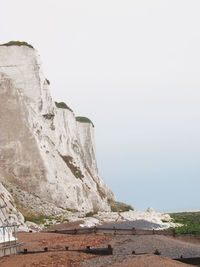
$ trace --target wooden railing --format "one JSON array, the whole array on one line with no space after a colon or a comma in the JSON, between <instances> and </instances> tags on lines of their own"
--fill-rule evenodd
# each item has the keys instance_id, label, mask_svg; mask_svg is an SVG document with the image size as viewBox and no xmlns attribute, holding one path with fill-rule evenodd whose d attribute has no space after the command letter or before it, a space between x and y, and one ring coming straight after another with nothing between
<instances>
[{"instance_id":1,"label":"wooden railing","mask_svg":"<svg viewBox=\"0 0 200 267\"><path fill-rule=\"evenodd\" d=\"M52 233L69 234L73 235L78 234L105 234L124 235L160 235L171 236L175 236L175 231L157 230L144 230L136 229L134 228L130 229L114 228L116 227L111 228L107 228L105 227L101 228L97 227L92 227L94 228L85 228L69 230L56 230L48 231L48 233Z\"/></svg>"}]
</instances>

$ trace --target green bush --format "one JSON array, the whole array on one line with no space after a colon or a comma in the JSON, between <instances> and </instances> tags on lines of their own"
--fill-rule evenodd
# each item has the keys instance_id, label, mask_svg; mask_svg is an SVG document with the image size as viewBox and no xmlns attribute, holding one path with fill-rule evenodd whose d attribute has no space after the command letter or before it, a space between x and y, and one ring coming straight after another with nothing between
<instances>
[{"instance_id":1,"label":"green bush","mask_svg":"<svg viewBox=\"0 0 200 267\"><path fill-rule=\"evenodd\" d=\"M162 219L161 221L164 223L168 223L170 221Z\"/></svg>"},{"instance_id":2,"label":"green bush","mask_svg":"<svg viewBox=\"0 0 200 267\"><path fill-rule=\"evenodd\" d=\"M45 227L49 227L53 225L51 224L44 224Z\"/></svg>"},{"instance_id":3,"label":"green bush","mask_svg":"<svg viewBox=\"0 0 200 267\"><path fill-rule=\"evenodd\" d=\"M28 221L38 224L44 224L46 221L47 220L51 221L56 218L49 216L39 215L38 217L34 216L24 216L25 220L25 222Z\"/></svg>"},{"instance_id":4,"label":"green bush","mask_svg":"<svg viewBox=\"0 0 200 267\"><path fill-rule=\"evenodd\" d=\"M108 202L109 206L110 205L112 213L113 212L125 212L131 210L133 210L133 207L130 205L120 202L115 201L111 199L109 199Z\"/></svg>"},{"instance_id":5,"label":"green bush","mask_svg":"<svg viewBox=\"0 0 200 267\"><path fill-rule=\"evenodd\" d=\"M90 119L86 117L84 117L78 116L77 118L76 116L76 121L82 122L85 123L91 123L94 128L94 125Z\"/></svg>"},{"instance_id":6,"label":"green bush","mask_svg":"<svg viewBox=\"0 0 200 267\"><path fill-rule=\"evenodd\" d=\"M94 217L92 216L98 213L98 210L96 210L86 213L85 217Z\"/></svg>"},{"instance_id":7,"label":"green bush","mask_svg":"<svg viewBox=\"0 0 200 267\"><path fill-rule=\"evenodd\" d=\"M175 229L175 233L178 234L185 234L196 235L200 235L200 224L198 223L188 223L184 225L179 227L173 228Z\"/></svg>"},{"instance_id":8,"label":"green bush","mask_svg":"<svg viewBox=\"0 0 200 267\"><path fill-rule=\"evenodd\" d=\"M74 213L78 212L78 210L76 209L66 208L67 211Z\"/></svg>"},{"instance_id":9,"label":"green bush","mask_svg":"<svg viewBox=\"0 0 200 267\"><path fill-rule=\"evenodd\" d=\"M69 220L65 218L65 219L62 220L63 224L65 222L69 222Z\"/></svg>"},{"instance_id":10,"label":"green bush","mask_svg":"<svg viewBox=\"0 0 200 267\"><path fill-rule=\"evenodd\" d=\"M174 228L176 234L187 234L196 235L200 235L200 212L183 212L179 213L173 213L169 215L173 218L173 222L183 224L182 226Z\"/></svg>"},{"instance_id":11,"label":"green bush","mask_svg":"<svg viewBox=\"0 0 200 267\"><path fill-rule=\"evenodd\" d=\"M61 102L55 102L56 107L58 108L67 109L71 111L72 112L73 112L71 108L70 107L65 104L67 103Z\"/></svg>"},{"instance_id":12,"label":"green bush","mask_svg":"<svg viewBox=\"0 0 200 267\"><path fill-rule=\"evenodd\" d=\"M25 222L28 221L38 224L42 224L45 223L46 219L45 221L45 216L41 215L37 217L33 217L25 216Z\"/></svg>"},{"instance_id":13,"label":"green bush","mask_svg":"<svg viewBox=\"0 0 200 267\"><path fill-rule=\"evenodd\" d=\"M170 215L173 219L174 222L186 224L187 223L200 223L200 212L180 212L178 213L170 213Z\"/></svg>"},{"instance_id":14,"label":"green bush","mask_svg":"<svg viewBox=\"0 0 200 267\"><path fill-rule=\"evenodd\" d=\"M18 41L10 41L10 42L2 44L0 46L26 46L30 48L34 49L34 47L26 42L22 41L24 42Z\"/></svg>"}]
</instances>

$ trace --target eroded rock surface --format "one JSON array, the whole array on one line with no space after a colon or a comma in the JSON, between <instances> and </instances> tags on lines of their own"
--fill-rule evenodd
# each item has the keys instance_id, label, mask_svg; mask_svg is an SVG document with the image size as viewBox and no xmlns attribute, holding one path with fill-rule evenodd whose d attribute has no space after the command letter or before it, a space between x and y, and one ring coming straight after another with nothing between
<instances>
[{"instance_id":1,"label":"eroded rock surface","mask_svg":"<svg viewBox=\"0 0 200 267\"><path fill-rule=\"evenodd\" d=\"M20 230L28 231L28 227L24 224L24 218L22 214L18 211L14 202L14 200L11 194L6 190L4 186L0 183L0 205L1 209L0 214L0 226L3 226L17 224L20 228Z\"/></svg>"}]
</instances>

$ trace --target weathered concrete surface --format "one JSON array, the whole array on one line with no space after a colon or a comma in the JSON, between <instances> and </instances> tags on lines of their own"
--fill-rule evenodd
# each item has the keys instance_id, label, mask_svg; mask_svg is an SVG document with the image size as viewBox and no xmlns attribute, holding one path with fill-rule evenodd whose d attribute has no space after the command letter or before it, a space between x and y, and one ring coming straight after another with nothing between
<instances>
[{"instance_id":1,"label":"weathered concrete surface","mask_svg":"<svg viewBox=\"0 0 200 267\"><path fill-rule=\"evenodd\" d=\"M94 209L96 210L109 211L110 207L107 203L107 199L114 199L114 195L100 176L98 170L95 157L94 134L94 129L91 123L85 123L77 122L72 111L65 109L57 108L52 100L49 89L48 83L42 72L40 59L37 51L25 46L0 46L0 182L10 191L18 206L25 212L49 214L60 212L66 209L75 209L86 212Z\"/></svg>"}]
</instances>

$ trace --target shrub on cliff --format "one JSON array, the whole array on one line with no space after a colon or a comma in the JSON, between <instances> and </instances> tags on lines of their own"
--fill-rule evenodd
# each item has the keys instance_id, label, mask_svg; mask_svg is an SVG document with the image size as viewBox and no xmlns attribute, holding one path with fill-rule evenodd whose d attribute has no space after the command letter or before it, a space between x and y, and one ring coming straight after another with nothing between
<instances>
[{"instance_id":1,"label":"shrub on cliff","mask_svg":"<svg viewBox=\"0 0 200 267\"><path fill-rule=\"evenodd\" d=\"M85 123L91 123L94 128L94 125L90 119L86 117L84 117L78 116L77 118L76 116L76 121L82 122Z\"/></svg>"},{"instance_id":2,"label":"shrub on cliff","mask_svg":"<svg viewBox=\"0 0 200 267\"><path fill-rule=\"evenodd\" d=\"M113 212L125 212L131 210L133 210L133 207L132 206L121 202L115 201L111 199L109 199L108 202L109 206L110 205L112 213Z\"/></svg>"},{"instance_id":3,"label":"shrub on cliff","mask_svg":"<svg viewBox=\"0 0 200 267\"><path fill-rule=\"evenodd\" d=\"M61 102L55 102L56 107L58 108L67 109L71 111L72 112L73 112L71 108L70 107L65 104L67 103Z\"/></svg>"},{"instance_id":4,"label":"shrub on cliff","mask_svg":"<svg viewBox=\"0 0 200 267\"><path fill-rule=\"evenodd\" d=\"M30 48L34 49L34 47L26 42L16 41L10 41L10 42L2 44L0 46L26 46Z\"/></svg>"},{"instance_id":5,"label":"shrub on cliff","mask_svg":"<svg viewBox=\"0 0 200 267\"><path fill-rule=\"evenodd\" d=\"M49 86L50 84L50 82L47 78L46 81Z\"/></svg>"},{"instance_id":6,"label":"shrub on cliff","mask_svg":"<svg viewBox=\"0 0 200 267\"><path fill-rule=\"evenodd\" d=\"M85 217L94 217L92 216L98 213L98 210L94 209L96 210L86 213Z\"/></svg>"}]
</instances>

